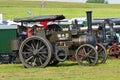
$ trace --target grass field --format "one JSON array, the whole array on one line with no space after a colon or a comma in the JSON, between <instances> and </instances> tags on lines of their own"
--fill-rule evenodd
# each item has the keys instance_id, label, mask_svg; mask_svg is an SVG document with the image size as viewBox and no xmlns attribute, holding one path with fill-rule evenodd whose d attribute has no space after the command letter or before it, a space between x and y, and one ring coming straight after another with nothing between
<instances>
[{"instance_id":1,"label":"grass field","mask_svg":"<svg viewBox=\"0 0 120 80\"><path fill-rule=\"evenodd\" d=\"M0 0L0 13L2 13L4 17L4 19L10 19L22 17L36 16L43 15L60 14L61 14L65 15L67 19L69 19L75 17L86 17L86 13L84 13L88 10L94 11L93 12L93 18L97 18L114 17L120 17L119 12L120 14L120 5L108 4L110 5L106 4L92 4L76 3L67 3L69 2L64 3L60 2L62 3L54 2L46 2L46 8L41 8L40 5L40 0L39 2L35 1L36 2L28 1L13 0L7 1L9 0ZM31 10L32 11L32 15L28 15L27 12L29 10Z\"/></svg>"},{"instance_id":2,"label":"grass field","mask_svg":"<svg viewBox=\"0 0 120 80\"><path fill-rule=\"evenodd\" d=\"M37 68L27 69L23 68L21 64L1 64L0 67L0 80L120 80L120 60L106 60L108 61L104 64L93 66L89 67L91 66L83 67L85 66L80 66L76 63L71 62L67 61L59 64L56 66L52 66L54 67L49 66L43 69L39 68ZM86 17L86 13L84 13L88 10L92 10L93 12L93 18L97 18L114 17L120 17L120 5L116 5L110 4L112 5L102 4L92 4L74 3L64 3L50 2L46 2L46 8L40 8L40 2L32 2L16 0L0 0L0 13L2 13L4 17L4 19L10 19L22 17L37 16L42 15L61 14L65 15L67 19L73 18L76 17ZM32 11L32 15L28 15L26 11L30 10Z\"/></svg>"},{"instance_id":3,"label":"grass field","mask_svg":"<svg viewBox=\"0 0 120 80\"><path fill-rule=\"evenodd\" d=\"M106 60L108 61L104 64L99 65L95 66L88 67L87 65L87 67L83 66L80 66L76 63L71 62L67 61L62 63L60 63L56 66L50 67L52 66L49 66L45 68L41 69L42 68L33 68L29 69L23 68L21 64L10 64L6 65L4 64L0 65L0 80L120 80L120 61L118 60Z\"/></svg>"}]
</instances>

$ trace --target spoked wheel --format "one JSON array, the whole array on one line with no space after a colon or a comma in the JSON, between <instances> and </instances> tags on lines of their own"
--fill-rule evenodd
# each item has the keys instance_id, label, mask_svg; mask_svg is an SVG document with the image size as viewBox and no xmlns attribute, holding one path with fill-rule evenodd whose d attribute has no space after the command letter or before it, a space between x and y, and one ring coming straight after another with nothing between
<instances>
[{"instance_id":1,"label":"spoked wheel","mask_svg":"<svg viewBox=\"0 0 120 80\"><path fill-rule=\"evenodd\" d=\"M47 66L49 63L51 59L52 48L51 45L48 40L41 37L33 36L32 37L25 39L22 43L19 50L19 56L21 61L25 67L30 68L38 67L42 68Z\"/></svg>"},{"instance_id":2,"label":"spoked wheel","mask_svg":"<svg viewBox=\"0 0 120 80\"><path fill-rule=\"evenodd\" d=\"M81 46L77 49L75 56L76 56L76 59L79 65L88 66L92 66L96 64L98 60L98 55L97 51L92 45L88 44L85 44Z\"/></svg>"},{"instance_id":3,"label":"spoked wheel","mask_svg":"<svg viewBox=\"0 0 120 80\"><path fill-rule=\"evenodd\" d=\"M115 59L120 59L120 46L119 48L118 43L114 43L111 48L110 47L109 54L110 58Z\"/></svg>"},{"instance_id":4,"label":"spoked wheel","mask_svg":"<svg viewBox=\"0 0 120 80\"><path fill-rule=\"evenodd\" d=\"M98 64L101 64L106 62L107 58L108 57L107 52L105 48L102 44L97 43L96 47L98 54Z\"/></svg>"}]
</instances>

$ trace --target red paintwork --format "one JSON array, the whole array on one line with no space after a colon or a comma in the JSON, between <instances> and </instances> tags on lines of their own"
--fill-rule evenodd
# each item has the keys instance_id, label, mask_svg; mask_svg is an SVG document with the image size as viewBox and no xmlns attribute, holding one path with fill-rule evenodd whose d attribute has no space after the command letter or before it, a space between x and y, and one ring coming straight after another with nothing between
<instances>
[{"instance_id":1,"label":"red paintwork","mask_svg":"<svg viewBox=\"0 0 120 80\"><path fill-rule=\"evenodd\" d=\"M120 46L119 48L118 43L113 43L113 44L109 51L109 54L111 58L120 58Z\"/></svg>"},{"instance_id":2,"label":"red paintwork","mask_svg":"<svg viewBox=\"0 0 120 80\"><path fill-rule=\"evenodd\" d=\"M50 20L52 21L41 21L40 24L42 24L44 29L47 29L49 27L47 26L48 22L55 22L55 20Z\"/></svg>"}]
</instances>

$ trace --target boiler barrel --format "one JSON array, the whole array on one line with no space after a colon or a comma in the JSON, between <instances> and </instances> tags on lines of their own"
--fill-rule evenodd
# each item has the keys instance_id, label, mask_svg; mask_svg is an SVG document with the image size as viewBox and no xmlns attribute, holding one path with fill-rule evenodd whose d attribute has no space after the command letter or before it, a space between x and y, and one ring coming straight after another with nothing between
<instances>
[{"instance_id":1,"label":"boiler barrel","mask_svg":"<svg viewBox=\"0 0 120 80\"><path fill-rule=\"evenodd\" d=\"M73 44L75 46L79 46L83 44L86 44L86 35L79 35L78 37L74 38L72 38Z\"/></svg>"}]
</instances>

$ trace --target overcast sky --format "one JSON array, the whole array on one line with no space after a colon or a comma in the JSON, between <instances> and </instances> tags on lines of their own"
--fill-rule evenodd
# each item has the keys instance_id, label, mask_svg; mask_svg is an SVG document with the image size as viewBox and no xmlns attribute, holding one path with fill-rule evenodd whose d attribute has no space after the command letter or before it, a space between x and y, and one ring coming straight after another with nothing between
<instances>
[{"instance_id":1,"label":"overcast sky","mask_svg":"<svg viewBox=\"0 0 120 80\"><path fill-rule=\"evenodd\" d=\"M49 1L61 1L74 2L86 2L86 0L46 0ZM109 0L107 1L111 4L120 4L120 0Z\"/></svg>"},{"instance_id":2,"label":"overcast sky","mask_svg":"<svg viewBox=\"0 0 120 80\"><path fill-rule=\"evenodd\" d=\"M120 4L120 0L108 0L109 3L114 4Z\"/></svg>"}]
</instances>

